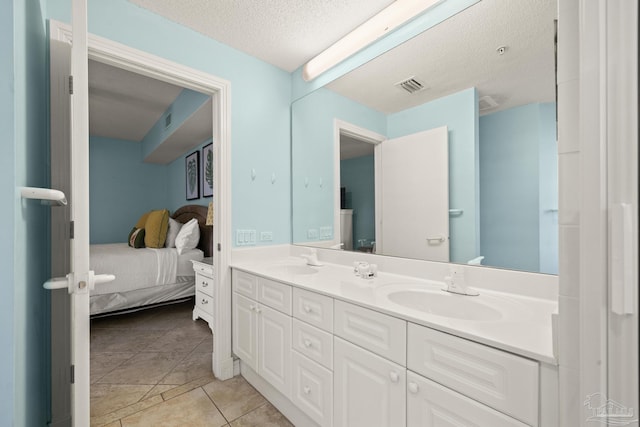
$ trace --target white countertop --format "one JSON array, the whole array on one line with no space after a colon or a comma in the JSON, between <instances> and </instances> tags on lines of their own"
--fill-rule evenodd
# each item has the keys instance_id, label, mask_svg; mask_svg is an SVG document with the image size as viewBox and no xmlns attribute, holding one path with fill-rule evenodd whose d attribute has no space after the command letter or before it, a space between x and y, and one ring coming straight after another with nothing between
<instances>
[{"instance_id":1,"label":"white countertop","mask_svg":"<svg viewBox=\"0 0 640 427\"><path fill-rule=\"evenodd\" d=\"M557 361L553 354L552 321L552 313L557 312L557 303L549 300L476 288L480 292L480 296L464 296L445 293L453 298L477 298L477 302L498 310L501 314L501 318L494 320L469 320L440 316L422 310L407 308L391 301L384 295L391 285L405 284L414 287L424 287L438 293L444 288L444 283L406 276L381 272L374 279L364 279L355 276L352 267L336 264L326 264L320 267L309 267L317 272L310 274L297 274L306 263L298 257L289 257L271 261L239 261L231 263L233 268L329 296L341 300L376 310L392 316L468 339L536 360L555 365Z\"/></svg>"}]
</instances>

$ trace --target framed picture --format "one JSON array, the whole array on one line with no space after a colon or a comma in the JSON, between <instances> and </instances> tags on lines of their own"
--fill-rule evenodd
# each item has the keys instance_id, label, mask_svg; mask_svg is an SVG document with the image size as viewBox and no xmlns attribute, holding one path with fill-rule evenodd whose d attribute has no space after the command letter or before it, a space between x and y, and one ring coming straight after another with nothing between
<instances>
[{"instance_id":1,"label":"framed picture","mask_svg":"<svg viewBox=\"0 0 640 427\"><path fill-rule=\"evenodd\" d=\"M213 193L213 181L214 177L213 166L213 143L210 143L202 148L202 169L203 173L202 182L202 197L212 197Z\"/></svg>"},{"instance_id":2,"label":"framed picture","mask_svg":"<svg viewBox=\"0 0 640 427\"><path fill-rule=\"evenodd\" d=\"M199 198L199 151L196 151L186 156L185 161L186 194L186 200L193 200Z\"/></svg>"}]
</instances>

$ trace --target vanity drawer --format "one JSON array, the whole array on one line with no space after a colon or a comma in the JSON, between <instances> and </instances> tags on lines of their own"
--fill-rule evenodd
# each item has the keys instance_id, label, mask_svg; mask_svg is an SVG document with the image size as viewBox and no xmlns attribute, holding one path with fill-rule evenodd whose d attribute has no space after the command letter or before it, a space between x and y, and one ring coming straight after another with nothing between
<instances>
[{"instance_id":1,"label":"vanity drawer","mask_svg":"<svg viewBox=\"0 0 640 427\"><path fill-rule=\"evenodd\" d=\"M214 280L201 274L196 274L196 279L195 277L197 291L205 294L209 296L213 296L213 288Z\"/></svg>"},{"instance_id":2,"label":"vanity drawer","mask_svg":"<svg viewBox=\"0 0 640 427\"><path fill-rule=\"evenodd\" d=\"M331 334L309 325L296 319L293 320L292 341L292 347L312 360L331 370L333 369L333 338Z\"/></svg>"},{"instance_id":3,"label":"vanity drawer","mask_svg":"<svg viewBox=\"0 0 640 427\"><path fill-rule=\"evenodd\" d=\"M334 316L334 302L332 298L297 288L293 288L293 316L310 324L329 332L333 332Z\"/></svg>"},{"instance_id":4,"label":"vanity drawer","mask_svg":"<svg viewBox=\"0 0 640 427\"><path fill-rule=\"evenodd\" d=\"M449 389L412 372L407 371L407 415L408 425L421 426L445 425L466 426L517 427L528 427L523 423Z\"/></svg>"},{"instance_id":5,"label":"vanity drawer","mask_svg":"<svg viewBox=\"0 0 640 427\"><path fill-rule=\"evenodd\" d=\"M292 399L293 403L317 423L323 427L328 427L333 425L333 373L295 351L294 350L292 356L293 384Z\"/></svg>"},{"instance_id":6,"label":"vanity drawer","mask_svg":"<svg viewBox=\"0 0 640 427\"><path fill-rule=\"evenodd\" d=\"M536 362L499 350L425 327L409 323L408 330L408 354L407 367L441 384L533 426L538 426L539 366Z\"/></svg>"},{"instance_id":7,"label":"vanity drawer","mask_svg":"<svg viewBox=\"0 0 640 427\"><path fill-rule=\"evenodd\" d=\"M335 334L347 340L401 365L406 367L406 321L351 304L335 300Z\"/></svg>"},{"instance_id":8,"label":"vanity drawer","mask_svg":"<svg viewBox=\"0 0 640 427\"><path fill-rule=\"evenodd\" d=\"M210 296L200 292L196 292L196 307L209 314L213 316L213 298Z\"/></svg>"},{"instance_id":9,"label":"vanity drawer","mask_svg":"<svg viewBox=\"0 0 640 427\"><path fill-rule=\"evenodd\" d=\"M234 269L232 275L233 289L240 294L256 300L258 293L258 277L244 272L240 271Z\"/></svg>"},{"instance_id":10,"label":"vanity drawer","mask_svg":"<svg viewBox=\"0 0 640 427\"><path fill-rule=\"evenodd\" d=\"M291 286L263 278L259 278L258 295L257 300L262 303L272 308L290 316L291 314L291 309L292 291Z\"/></svg>"}]
</instances>

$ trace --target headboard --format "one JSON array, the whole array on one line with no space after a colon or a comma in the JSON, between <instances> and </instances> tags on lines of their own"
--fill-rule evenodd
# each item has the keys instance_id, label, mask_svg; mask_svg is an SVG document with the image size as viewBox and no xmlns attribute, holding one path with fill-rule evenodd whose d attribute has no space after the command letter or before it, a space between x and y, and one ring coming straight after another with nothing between
<instances>
[{"instance_id":1,"label":"headboard","mask_svg":"<svg viewBox=\"0 0 640 427\"><path fill-rule=\"evenodd\" d=\"M194 218L196 218L199 224L200 234L200 240L197 247L203 251L205 257L211 257L213 254L213 226L207 226L206 222L208 207L199 205L186 205L179 208L173 213L172 218L183 224Z\"/></svg>"}]
</instances>

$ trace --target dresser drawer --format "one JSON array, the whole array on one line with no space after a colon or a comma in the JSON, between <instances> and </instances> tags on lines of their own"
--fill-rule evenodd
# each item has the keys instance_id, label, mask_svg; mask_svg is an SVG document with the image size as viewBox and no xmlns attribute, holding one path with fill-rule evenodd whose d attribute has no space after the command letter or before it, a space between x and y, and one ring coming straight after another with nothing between
<instances>
[{"instance_id":1,"label":"dresser drawer","mask_svg":"<svg viewBox=\"0 0 640 427\"><path fill-rule=\"evenodd\" d=\"M451 390L412 372L408 370L407 375L407 424L414 426L480 426L503 427L527 427L525 424Z\"/></svg>"},{"instance_id":2,"label":"dresser drawer","mask_svg":"<svg viewBox=\"0 0 640 427\"><path fill-rule=\"evenodd\" d=\"M258 278L258 295L257 300L262 303L272 308L290 316L291 314L291 309L292 291L291 286L263 278Z\"/></svg>"},{"instance_id":3,"label":"dresser drawer","mask_svg":"<svg viewBox=\"0 0 640 427\"><path fill-rule=\"evenodd\" d=\"M212 297L201 292L196 292L196 307L200 309L208 314L213 315L213 299Z\"/></svg>"},{"instance_id":4,"label":"dresser drawer","mask_svg":"<svg viewBox=\"0 0 640 427\"><path fill-rule=\"evenodd\" d=\"M407 367L412 370L428 378L533 426L538 425L538 413L539 367L536 362L499 350L421 326L410 323L408 329L408 354Z\"/></svg>"},{"instance_id":5,"label":"dresser drawer","mask_svg":"<svg viewBox=\"0 0 640 427\"><path fill-rule=\"evenodd\" d=\"M334 316L334 302L332 298L297 288L293 288L293 316L310 324L331 333L333 332Z\"/></svg>"},{"instance_id":6,"label":"dresser drawer","mask_svg":"<svg viewBox=\"0 0 640 427\"><path fill-rule=\"evenodd\" d=\"M195 279L196 283L196 290L209 296L213 296L213 288L214 280L201 274L197 274Z\"/></svg>"},{"instance_id":7,"label":"dresser drawer","mask_svg":"<svg viewBox=\"0 0 640 427\"><path fill-rule=\"evenodd\" d=\"M256 300L258 293L258 277L244 272L240 271L234 269L232 275L233 289L240 294Z\"/></svg>"},{"instance_id":8,"label":"dresser drawer","mask_svg":"<svg viewBox=\"0 0 640 427\"><path fill-rule=\"evenodd\" d=\"M194 262L193 265L194 272L205 275L209 277L213 277L213 266L211 265L203 265L202 263Z\"/></svg>"},{"instance_id":9,"label":"dresser drawer","mask_svg":"<svg viewBox=\"0 0 640 427\"><path fill-rule=\"evenodd\" d=\"M406 322L402 320L355 305L335 300L335 315L334 334L401 365L406 367Z\"/></svg>"},{"instance_id":10,"label":"dresser drawer","mask_svg":"<svg viewBox=\"0 0 640 427\"><path fill-rule=\"evenodd\" d=\"M333 369L333 338L331 334L309 325L296 319L293 320L292 341L292 347L310 359L318 363L331 370Z\"/></svg>"},{"instance_id":11,"label":"dresser drawer","mask_svg":"<svg viewBox=\"0 0 640 427\"><path fill-rule=\"evenodd\" d=\"M328 427L333 425L333 373L293 350L292 361L293 379L292 402L322 427Z\"/></svg>"}]
</instances>

